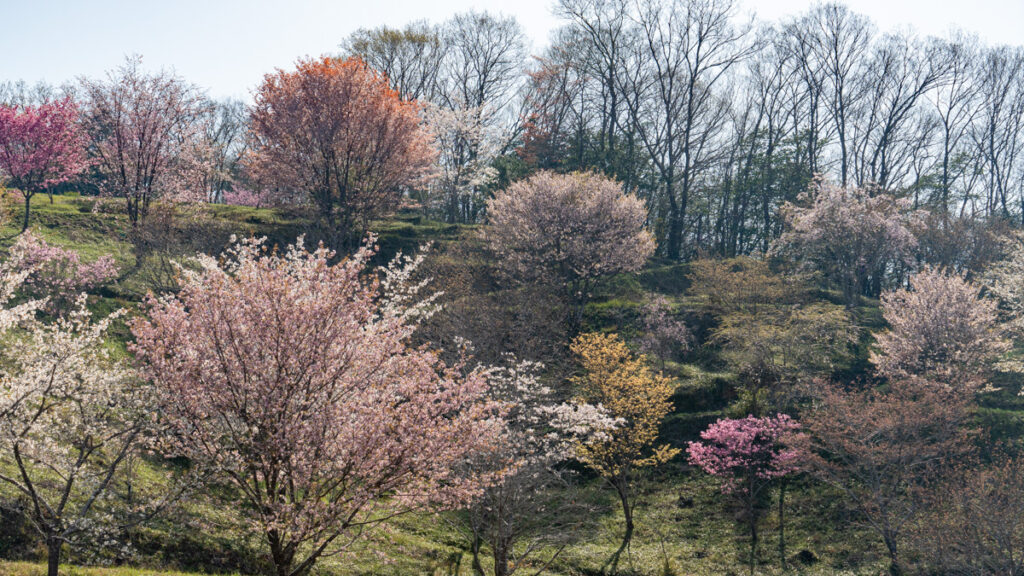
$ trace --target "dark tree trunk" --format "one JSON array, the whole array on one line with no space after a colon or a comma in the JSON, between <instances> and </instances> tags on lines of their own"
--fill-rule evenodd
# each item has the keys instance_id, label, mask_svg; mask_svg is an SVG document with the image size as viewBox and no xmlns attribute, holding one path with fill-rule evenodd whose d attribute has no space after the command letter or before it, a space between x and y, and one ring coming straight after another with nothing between
<instances>
[{"instance_id":1,"label":"dark tree trunk","mask_svg":"<svg viewBox=\"0 0 1024 576\"><path fill-rule=\"evenodd\" d=\"M604 574L607 567L607 574L616 574L618 563L622 555L629 547L634 530L634 524L631 504L629 499L628 484L626 479L621 478L616 480L613 484L620 498L623 508L625 519L626 528L621 545L601 569Z\"/></svg>"},{"instance_id":2,"label":"dark tree trunk","mask_svg":"<svg viewBox=\"0 0 1024 576\"><path fill-rule=\"evenodd\" d=\"M24 215L23 222L22 232L26 231L29 225L30 213L30 204L31 194L23 192L25 203Z\"/></svg>"},{"instance_id":3,"label":"dark tree trunk","mask_svg":"<svg viewBox=\"0 0 1024 576\"><path fill-rule=\"evenodd\" d=\"M780 565L784 572L786 569L786 555L785 532L784 501L785 502L786 483L784 478L780 483L778 517L779 515L779 543Z\"/></svg>"},{"instance_id":4,"label":"dark tree trunk","mask_svg":"<svg viewBox=\"0 0 1024 576\"><path fill-rule=\"evenodd\" d=\"M500 538L495 541L494 556L494 576L508 576L510 572L509 560L511 543L505 539Z\"/></svg>"},{"instance_id":5,"label":"dark tree trunk","mask_svg":"<svg viewBox=\"0 0 1024 576\"><path fill-rule=\"evenodd\" d=\"M472 540L472 560L471 567L474 575L479 576L486 576L480 560L480 551L482 542L480 537L475 533Z\"/></svg>"},{"instance_id":6,"label":"dark tree trunk","mask_svg":"<svg viewBox=\"0 0 1024 576\"><path fill-rule=\"evenodd\" d=\"M46 539L47 557L47 561L48 567L47 572L48 576L58 576L62 541L59 537L51 536Z\"/></svg>"}]
</instances>

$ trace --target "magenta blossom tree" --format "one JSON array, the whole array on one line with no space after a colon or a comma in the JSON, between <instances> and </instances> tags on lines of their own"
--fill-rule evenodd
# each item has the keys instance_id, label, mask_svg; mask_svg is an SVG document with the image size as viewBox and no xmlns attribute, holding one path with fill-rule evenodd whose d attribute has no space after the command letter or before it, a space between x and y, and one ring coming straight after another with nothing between
<instances>
[{"instance_id":1,"label":"magenta blossom tree","mask_svg":"<svg viewBox=\"0 0 1024 576\"><path fill-rule=\"evenodd\" d=\"M735 498L743 508L750 534L750 573L753 574L756 566L757 528L763 508L763 500L766 490L773 482L797 471L803 459L802 436L799 432L800 424L785 414L760 418L751 416L741 419L719 419L700 434L704 442L690 442L688 448L689 462L722 481L722 492ZM785 553L784 533L781 529L783 517L784 497L780 490L779 510L780 518L780 553L784 564Z\"/></svg>"},{"instance_id":2,"label":"magenta blossom tree","mask_svg":"<svg viewBox=\"0 0 1024 576\"><path fill-rule=\"evenodd\" d=\"M37 193L46 191L77 176L88 166L85 138L78 121L79 115L77 104L69 97L33 106L0 106L0 172L7 177L7 185L20 191L25 201L23 232L29 225L31 197Z\"/></svg>"},{"instance_id":3,"label":"magenta blossom tree","mask_svg":"<svg viewBox=\"0 0 1024 576\"><path fill-rule=\"evenodd\" d=\"M409 282L411 271L423 258L406 258L383 270L380 277L365 274L374 251L368 247L333 265L334 254L323 248L308 252L300 241L280 252L267 249L259 239L237 243L220 258L199 256L197 271L182 270L182 290L175 295L148 298L148 317L133 322L134 350L159 394L162 413L177 430L179 453L233 485L245 504L242 508L266 540L276 576L306 576L320 556L342 552L341 540L351 542L362 527L426 505L461 505L481 491L479 479L463 473L466 460L495 448L503 423L487 393L487 373L444 364L436 353L407 343L417 325L433 308L431 300L416 296L423 284Z\"/></svg>"}]
</instances>

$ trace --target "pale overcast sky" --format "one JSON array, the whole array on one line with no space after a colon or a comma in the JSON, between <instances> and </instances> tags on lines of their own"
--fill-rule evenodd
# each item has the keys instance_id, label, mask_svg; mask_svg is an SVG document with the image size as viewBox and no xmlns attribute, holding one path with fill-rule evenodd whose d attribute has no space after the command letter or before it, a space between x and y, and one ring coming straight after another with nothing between
<instances>
[{"instance_id":1,"label":"pale overcast sky","mask_svg":"<svg viewBox=\"0 0 1024 576\"><path fill-rule=\"evenodd\" d=\"M440 21L457 12L476 8L517 16L532 41L534 52L540 52L558 21L551 13L552 0L162 0L0 0L0 80L46 81L57 85L81 75L99 75L122 62L125 55L141 53L148 68L170 67L192 82L207 88L212 96L249 99L249 94L266 72L291 65L298 57L337 52L339 43L354 29L385 24L396 27L417 19ZM911 26L923 34L943 35L955 25L977 35L990 44L1024 44L1024 0L846 0L851 9L869 16L882 31ZM743 0L747 9L770 21L802 12L814 4L814 0Z\"/></svg>"}]
</instances>

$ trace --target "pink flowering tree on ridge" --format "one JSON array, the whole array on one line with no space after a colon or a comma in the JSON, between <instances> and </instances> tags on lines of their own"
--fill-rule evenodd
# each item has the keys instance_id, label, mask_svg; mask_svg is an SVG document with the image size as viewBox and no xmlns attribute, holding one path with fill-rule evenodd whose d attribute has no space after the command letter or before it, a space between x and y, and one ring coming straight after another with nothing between
<instances>
[{"instance_id":1,"label":"pink flowering tree on ridge","mask_svg":"<svg viewBox=\"0 0 1024 576\"><path fill-rule=\"evenodd\" d=\"M55 315L72 310L74 302L82 292L90 292L114 280L119 273L112 256L105 255L90 263L84 263L77 252L49 244L30 230L22 234L11 248L9 255L11 266L27 274L19 292L33 298L45 299L44 310Z\"/></svg>"},{"instance_id":2,"label":"pink flowering tree on ridge","mask_svg":"<svg viewBox=\"0 0 1024 576\"><path fill-rule=\"evenodd\" d=\"M495 403L488 399L487 373L444 364L436 353L407 343L417 325L434 307L431 299L418 296L423 284L409 282L411 271L423 259L407 257L383 270L380 277L365 274L374 250L366 246L345 260L332 265L334 254L323 248L308 252L300 241L280 252L267 249L260 239L237 242L220 259L201 255L197 272L184 270L179 294L148 298L148 317L133 322L134 348L145 373L158 390L162 412L177 430L178 451L236 488L253 526L266 539L275 576L306 576L320 557L341 552L363 526L427 505L456 506L468 502L483 486L464 470L467 459L496 448L502 425Z\"/></svg>"},{"instance_id":3,"label":"pink flowering tree on ridge","mask_svg":"<svg viewBox=\"0 0 1024 576\"><path fill-rule=\"evenodd\" d=\"M802 436L799 432L800 424L786 415L780 414L774 417L748 417L741 419L719 419L700 434L704 442L690 442L688 448L689 461L711 475L721 480L723 493L734 497L742 507L749 528L750 542L750 573L753 574L756 566L757 526L763 511L763 500L766 490L776 481L796 472L803 459ZM784 497L780 491L780 553L784 564L785 553L784 534L782 527Z\"/></svg>"},{"instance_id":4,"label":"pink flowering tree on ridge","mask_svg":"<svg viewBox=\"0 0 1024 576\"><path fill-rule=\"evenodd\" d=\"M0 175L7 178L7 185L20 191L24 199L25 207L22 230L27 229L29 222L31 197L37 193L51 190L53 186L66 182L79 174L88 166L85 138L78 121L79 115L77 106L69 96L59 100L44 103L38 106L0 106Z\"/></svg>"}]
</instances>

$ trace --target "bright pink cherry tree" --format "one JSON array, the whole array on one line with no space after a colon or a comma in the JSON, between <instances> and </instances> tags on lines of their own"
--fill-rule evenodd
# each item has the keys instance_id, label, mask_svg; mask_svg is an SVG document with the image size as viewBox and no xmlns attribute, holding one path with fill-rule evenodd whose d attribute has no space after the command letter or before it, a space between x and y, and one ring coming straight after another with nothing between
<instances>
[{"instance_id":1,"label":"bright pink cherry tree","mask_svg":"<svg viewBox=\"0 0 1024 576\"><path fill-rule=\"evenodd\" d=\"M805 453L801 447L800 424L786 415L780 414L774 417L748 417L741 419L719 419L700 435L704 442L690 442L688 448L689 462L722 481L722 492L736 498L743 507L750 532L750 569L752 575L756 565L757 525L763 508L761 504L765 491L773 482L797 471ZM780 552L784 558L784 539L780 530ZM780 527L782 524L783 498L780 493Z\"/></svg>"},{"instance_id":2,"label":"bright pink cherry tree","mask_svg":"<svg viewBox=\"0 0 1024 576\"><path fill-rule=\"evenodd\" d=\"M338 552L337 542L356 528L427 504L454 505L465 503L479 492L479 483L459 473L467 459L496 446L501 422L487 396L487 374L445 365L434 352L407 343L419 320L428 314L433 304L416 296L421 284L408 283L411 267L423 258L407 259L383 270L381 278L365 275L374 250L365 247L346 260L331 265L334 254L323 248L308 253L300 242L281 252L270 251L258 239L237 243L219 259L201 255L197 272L184 272L179 294L148 299L148 317L133 323L134 350L163 399L161 412L177 427L180 453L235 485L255 526L266 538L276 576L305 576L322 554Z\"/></svg>"},{"instance_id":3,"label":"bright pink cherry tree","mask_svg":"<svg viewBox=\"0 0 1024 576\"><path fill-rule=\"evenodd\" d=\"M9 186L19 190L24 198L25 204L23 231L28 228L31 197L37 193L50 190L53 186L66 182L79 174L88 166L85 140L78 121L79 115L77 106L70 96L35 106L0 106L0 172L6 175Z\"/></svg>"}]
</instances>

